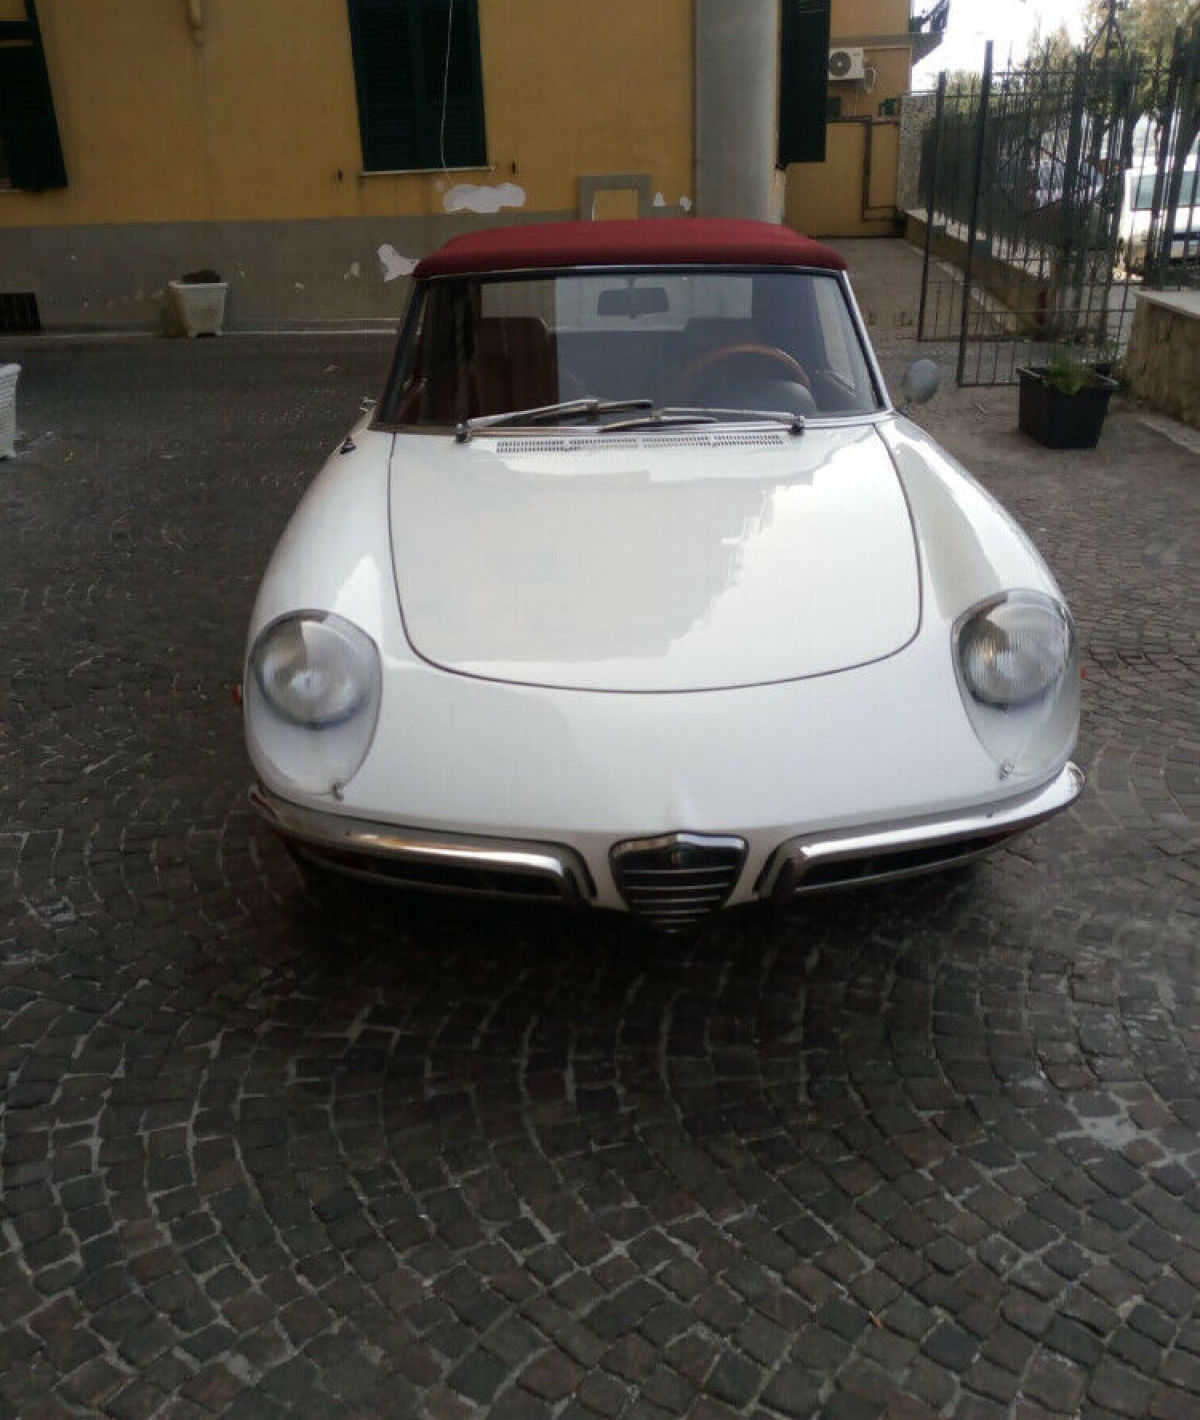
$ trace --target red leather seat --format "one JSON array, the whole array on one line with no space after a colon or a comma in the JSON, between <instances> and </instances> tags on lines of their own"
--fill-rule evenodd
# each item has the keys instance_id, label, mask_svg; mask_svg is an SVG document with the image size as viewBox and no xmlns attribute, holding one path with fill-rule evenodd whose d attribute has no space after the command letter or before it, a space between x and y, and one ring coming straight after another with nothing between
<instances>
[{"instance_id":1,"label":"red leather seat","mask_svg":"<svg viewBox=\"0 0 1200 1420\"><path fill-rule=\"evenodd\" d=\"M474 328L474 355L471 366L474 413L482 415L551 404L559 399L555 343L542 320L536 317L490 317L479 319Z\"/></svg>"}]
</instances>

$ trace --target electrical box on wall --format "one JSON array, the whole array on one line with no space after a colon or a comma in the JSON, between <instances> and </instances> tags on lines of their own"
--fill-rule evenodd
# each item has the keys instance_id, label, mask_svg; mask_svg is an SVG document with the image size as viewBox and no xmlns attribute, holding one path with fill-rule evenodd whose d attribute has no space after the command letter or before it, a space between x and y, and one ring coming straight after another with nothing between
<instances>
[{"instance_id":1,"label":"electrical box on wall","mask_svg":"<svg viewBox=\"0 0 1200 1420\"><path fill-rule=\"evenodd\" d=\"M837 48L829 50L828 63L828 78L832 81L862 80L864 76L864 52L862 48Z\"/></svg>"}]
</instances>

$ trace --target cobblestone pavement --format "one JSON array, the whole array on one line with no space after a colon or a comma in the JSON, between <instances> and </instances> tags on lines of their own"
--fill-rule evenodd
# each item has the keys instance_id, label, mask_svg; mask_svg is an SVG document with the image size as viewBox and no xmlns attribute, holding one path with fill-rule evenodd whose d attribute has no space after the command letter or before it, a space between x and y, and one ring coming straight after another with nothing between
<instances>
[{"instance_id":1,"label":"cobblestone pavement","mask_svg":"<svg viewBox=\"0 0 1200 1420\"><path fill-rule=\"evenodd\" d=\"M21 458L0 468L3 736L0 740L0 1065L7 1076L0 1241L0 1416L233 1416L758 1417L1187 1420L1200 1414L1200 731L1197 727L1200 459L1118 412L1095 454L1049 454L1016 435L1013 392L947 391L924 418L1017 513L1056 568L1078 615L1087 673L1081 755L1092 781L1080 805L969 873L808 902L788 920L733 914L693 941L655 940L616 918L475 907L355 889L322 919L280 847L258 832L243 799L247 775L231 693L255 581L301 487L383 375L387 341L330 337L64 342L0 346L23 361Z\"/></svg>"}]
</instances>

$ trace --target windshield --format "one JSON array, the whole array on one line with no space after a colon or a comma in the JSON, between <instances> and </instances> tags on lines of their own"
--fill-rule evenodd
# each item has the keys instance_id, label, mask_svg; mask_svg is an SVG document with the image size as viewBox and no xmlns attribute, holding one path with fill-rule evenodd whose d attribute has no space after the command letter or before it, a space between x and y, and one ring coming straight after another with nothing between
<instances>
[{"instance_id":1,"label":"windshield","mask_svg":"<svg viewBox=\"0 0 1200 1420\"><path fill-rule=\"evenodd\" d=\"M633 401L650 408L713 409L723 419L759 417L764 410L807 417L852 415L877 410L880 404L841 282L834 274L784 270L748 272L694 268L591 274L443 278L419 287L380 413L383 423L442 427L514 411L540 410L539 426L616 423L626 416L606 406ZM572 407L546 415L545 407L567 402Z\"/></svg>"}]
</instances>

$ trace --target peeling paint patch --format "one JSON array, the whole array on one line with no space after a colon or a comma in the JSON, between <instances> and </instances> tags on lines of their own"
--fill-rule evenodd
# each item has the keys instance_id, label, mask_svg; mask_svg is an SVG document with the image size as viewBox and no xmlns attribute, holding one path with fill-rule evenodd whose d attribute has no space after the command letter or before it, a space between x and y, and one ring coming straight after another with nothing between
<instances>
[{"instance_id":1,"label":"peeling paint patch","mask_svg":"<svg viewBox=\"0 0 1200 1420\"><path fill-rule=\"evenodd\" d=\"M653 200L653 206L656 208L660 208L665 207L665 199L664 194L660 191L655 193Z\"/></svg>"},{"instance_id":2,"label":"peeling paint patch","mask_svg":"<svg viewBox=\"0 0 1200 1420\"><path fill-rule=\"evenodd\" d=\"M343 281L354 280L358 280L361 275L361 269L359 261L353 261L343 276Z\"/></svg>"},{"instance_id":3,"label":"peeling paint patch","mask_svg":"<svg viewBox=\"0 0 1200 1420\"><path fill-rule=\"evenodd\" d=\"M691 210L692 206L691 199L686 195L682 195L679 200L679 206L681 210L685 214Z\"/></svg>"},{"instance_id":4,"label":"peeling paint patch","mask_svg":"<svg viewBox=\"0 0 1200 1420\"><path fill-rule=\"evenodd\" d=\"M383 281L389 282L403 276L410 275L415 268L417 261L400 255L392 245L385 243L378 248L376 255L381 265Z\"/></svg>"},{"instance_id":5,"label":"peeling paint patch","mask_svg":"<svg viewBox=\"0 0 1200 1420\"><path fill-rule=\"evenodd\" d=\"M303 283L298 281L293 283L295 291L303 291L305 288Z\"/></svg>"},{"instance_id":6,"label":"peeling paint patch","mask_svg":"<svg viewBox=\"0 0 1200 1420\"><path fill-rule=\"evenodd\" d=\"M524 207L526 200L526 193L522 187L513 183L503 183L495 187L462 183L454 186L443 196L443 205L446 212L465 211L480 213L494 213L505 207Z\"/></svg>"}]
</instances>

